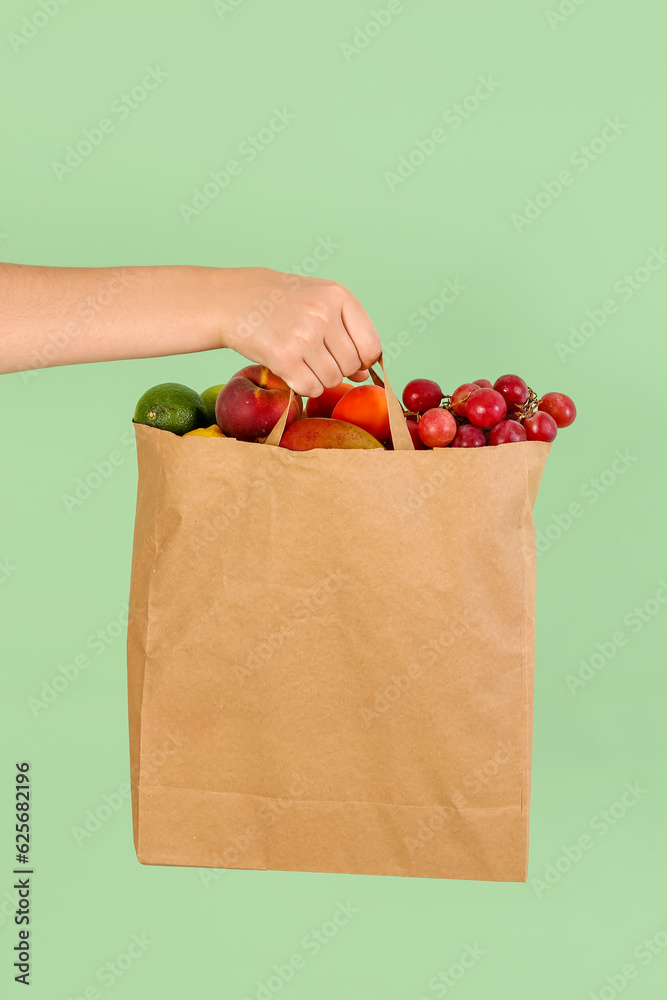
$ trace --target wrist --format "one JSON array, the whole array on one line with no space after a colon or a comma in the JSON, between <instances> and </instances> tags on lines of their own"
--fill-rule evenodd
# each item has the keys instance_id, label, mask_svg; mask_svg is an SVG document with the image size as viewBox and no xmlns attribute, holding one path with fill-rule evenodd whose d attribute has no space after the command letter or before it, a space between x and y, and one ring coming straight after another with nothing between
<instances>
[{"instance_id":1,"label":"wrist","mask_svg":"<svg viewBox=\"0 0 667 1000\"><path fill-rule=\"evenodd\" d=\"M155 292L164 294L175 322L188 346L181 346L181 350L194 351L217 349L228 346L224 336L225 319L223 309L225 298L225 269L213 267L192 265L180 265L162 269L161 281Z\"/></svg>"},{"instance_id":2,"label":"wrist","mask_svg":"<svg viewBox=\"0 0 667 1000\"><path fill-rule=\"evenodd\" d=\"M209 348L226 348L237 351L240 339L238 330L246 304L244 300L244 288L254 268L234 268L202 267L197 269L200 287L195 296L196 306L199 311L197 325Z\"/></svg>"}]
</instances>

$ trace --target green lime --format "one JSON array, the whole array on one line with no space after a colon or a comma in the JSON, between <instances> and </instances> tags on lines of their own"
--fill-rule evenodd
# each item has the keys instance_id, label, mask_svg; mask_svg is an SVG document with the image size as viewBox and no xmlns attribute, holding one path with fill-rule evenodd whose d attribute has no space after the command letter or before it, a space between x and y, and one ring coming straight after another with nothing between
<instances>
[{"instance_id":1,"label":"green lime","mask_svg":"<svg viewBox=\"0 0 667 1000\"><path fill-rule=\"evenodd\" d=\"M220 391L224 388L224 384L212 386L204 390L201 395L206 410L207 418L207 424L210 425L216 423L216 402Z\"/></svg>"},{"instance_id":2,"label":"green lime","mask_svg":"<svg viewBox=\"0 0 667 1000\"><path fill-rule=\"evenodd\" d=\"M200 395L189 387L176 383L162 383L146 391L138 401L133 418L134 422L144 424L181 435L198 427L205 426L207 422L206 408Z\"/></svg>"}]
</instances>

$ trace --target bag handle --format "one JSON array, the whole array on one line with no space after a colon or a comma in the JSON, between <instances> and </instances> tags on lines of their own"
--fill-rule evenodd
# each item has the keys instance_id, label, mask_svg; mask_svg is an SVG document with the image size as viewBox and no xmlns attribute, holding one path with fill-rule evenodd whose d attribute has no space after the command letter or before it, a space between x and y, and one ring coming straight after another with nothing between
<instances>
[{"instance_id":1,"label":"bag handle","mask_svg":"<svg viewBox=\"0 0 667 1000\"><path fill-rule=\"evenodd\" d=\"M391 387L386 372L382 355L381 354L379 360L384 376L384 383L371 366L369 370L372 381L385 389L390 427L394 450L414 450L414 444L405 420L401 403ZM279 446L285 427L290 407L295 396L293 391L290 387L288 403L283 413L265 440L265 445L274 446Z\"/></svg>"},{"instance_id":2,"label":"bag handle","mask_svg":"<svg viewBox=\"0 0 667 1000\"><path fill-rule=\"evenodd\" d=\"M290 408L295 397L294 391L290 388L288 402L285 409L277 422L263 443L266 445L279 446L285 427Z\"/></svg>"},{"instance_id":3,"label":"bag handle","mask_svg":"<svg viewBox=\"0 0 667 1000\"><path fill-rule=\"evenodd\" d=\"M406 422L402 405L391 386L387 376L382 354L381 353L379 360L384 376L384 383L371 366L369 370L372 381L377 385L385 389L392 440L394 450L415 450L414 443Z\"/></svg>"}]
</instances>

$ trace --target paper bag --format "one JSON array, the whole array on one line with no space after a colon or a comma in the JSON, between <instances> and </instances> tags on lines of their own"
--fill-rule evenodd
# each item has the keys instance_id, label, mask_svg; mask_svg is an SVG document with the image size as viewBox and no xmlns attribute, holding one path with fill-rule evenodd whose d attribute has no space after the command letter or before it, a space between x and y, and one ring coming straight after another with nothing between
<instances>
[{"instance_id":1,"label":"paper bag","mask_svg":"<svg viewBox=\"0 0 667 1000\"><path fill-rule=\"evenodd\" d=\"M387 388L395 450L316 450L302 452L230 439L184 437L136 424L139 483L133 552L128 643L128 682L134 843L139 861L145 864L517 881L527 878L534 651L535 537L532 510L549 446L538 441L479 448L414 451L395 395Z\"/></svg>"}]
</instances>

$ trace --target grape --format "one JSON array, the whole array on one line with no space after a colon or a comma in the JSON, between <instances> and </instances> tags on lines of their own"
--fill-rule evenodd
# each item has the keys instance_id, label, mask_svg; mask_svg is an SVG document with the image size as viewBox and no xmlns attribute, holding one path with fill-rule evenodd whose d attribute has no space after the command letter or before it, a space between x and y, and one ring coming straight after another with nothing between
<instances>
[{"instance_id":1,"label":"grape","mask_svg":"<svg viewBox=\"0 0 667 1000\"><path fill-rule=\"evenodd\" d=\"M506 419L496 424L490 431L488 437L488 444L493 446L507 443L525 441L528 437L525 429L519 422L512 419Z\"/></svg>"},{"instance_id":2,"label":"grape","mask_svg":"<svg viewBox=\"0 0 667 1000\"><path fill-rule=\"evenodd\" d=\"M544 411L539 410L524 420L524 426L528 440L550 442L555 439L558 430L556 422L551 415Z\"/></svg>"},{"instance_id":3,"label":"grape","mask_svg":"<svg viewBox=\"0 0 667 1000\"><path fill-rule=\"evenodd\" d=\"M462 448L486 446L486 435L482 429L471 424L462 424L458 429L454 438L451 443L450 447L464 447Z\"/></svg>"},{"instance_id":4,"label":"grape","mask_svg":"<svg viewBox=\"0 0 667 1000\"><path fill-rule=\"evenodd\" d=\"M422 413L431 408L438 407L443 397L443 393L439 385L434 381L427 379L414 379L407 384L403 392L402 399L406 408L411 411Z\"/></svg>"},{"instance_id":5,"label":"grape","mask_svg":"<svg viewBox=\"0 0 667 1000\"><path fill-rule=\"evenodd\" d=\"M549 414L555 421L558 428L563 428L572 424L576 416L576 408L572 399L568 396L564 394L556 392L551 392L544 395L538 403L539 409Z\"/></svg>"},{"instance_id":6,"label":"grape","mask_svg":"<svg viewBox=\"0 0 667 1000\"><path fill-rule=\"evenodd\" d=\"M517 375L505 375L498 378L494 384L493 388L504 396L507 406L508 414L513 415L517 413L518 409L528 401L530 395L530 391L525 381Z\"/></svg>"},{"instance_id":7,"label":"grape","mask_svg":"<svg viewBox=\"0 0 667 1000\"><path fill-rule=\"evenodd\" d=\"M428 409L422 416L418 424L418 433L422 441L429 447L446 447L453 439L457 430L457 424L455 418L449 410L439 407Z\"/></svg>"},{"instance_id":8,"label":"grape","mask_svg":"<svg viewBox=\"0 0 667 1000\"><path fill-rule=\"evenodd\" d=\"M425 450L428 448L421 439L418 432L418 427L417 418L413 417L405 419L410 432L415 450Z\"/></svg>"},{"instance_id":9,"label":"grape","mask_svg":"<svg viewBox=\"0 0 667 1000\"><path fill-rule=\"evenodd\" d=\"M507 411L507 406L503 395L492 388L484 387L475 391L468 399L465 406L465 415L469 422L484 429L488 429L505 418Z\"/></svg>"},{"instance_id":10,"label":"grape","mask_svg":"<svg viewBox=\"0 0 667 1000\"><path fill-rule=\"evenodd\" d=\"M475 383L464 383L455 390L451 397L451 410L460 416L465 416L465 402L467 398L472 392L476 391L480 387Z\"/></svg>"},{"instance_id":11,"label":"grape","mask_svg":"<svg viewBox=\"0 0 667 1000\"><path fill-rule=\"evenodd\" d=\"M480 379L476 380L473 380L476 385L483 388L493 388L492 384L489 380L485 379Z\"/></svg>"}]
</instances>

